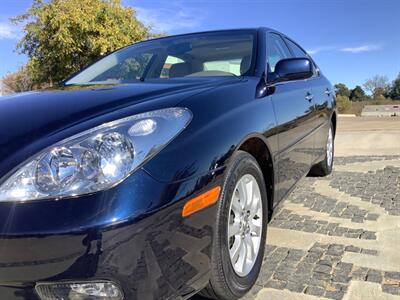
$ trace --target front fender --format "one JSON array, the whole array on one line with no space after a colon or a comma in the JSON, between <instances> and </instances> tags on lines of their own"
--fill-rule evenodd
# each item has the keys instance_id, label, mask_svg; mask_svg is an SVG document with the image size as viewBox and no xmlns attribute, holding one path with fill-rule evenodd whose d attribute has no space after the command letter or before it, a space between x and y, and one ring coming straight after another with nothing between
<instances>
[{"instance_id":1,"label":"front fender","mask_svg":"<svg viewBox=\"0 0 400 300\"><path fill-rule=\"evenodd\" d=\"M197 176L223 167L228 163L231 156L247 138L257 136L262 138L268 145L273 156L278 151L277 140L275 133L276 120L271 99L267 97L255 99L255 89L258 81L250 79L227 86L221 87L210 92L195 96L179 104L179 106L189 108L193 114L193 119L189 126L171 143L143 167L146 171L159 181L171 182L183 180L192 176Z\"/></svg>"}]
</instances>

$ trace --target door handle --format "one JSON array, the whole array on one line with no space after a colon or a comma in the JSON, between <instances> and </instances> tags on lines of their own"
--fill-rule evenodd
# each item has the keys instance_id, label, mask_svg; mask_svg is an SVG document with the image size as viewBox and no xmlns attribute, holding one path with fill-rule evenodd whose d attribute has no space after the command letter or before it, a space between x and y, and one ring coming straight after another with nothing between
<instances>
[{"instance_id":1,"label":"door handle","mask_svg":"<svg viewBox=\"0 0 400 300\"><path fill-rule=\"evenodd\" d=\"M309 101L310 103L314 97L311 93L307 92L306 97L305 95L305 99Z\"/></svg>"}]
</instances>

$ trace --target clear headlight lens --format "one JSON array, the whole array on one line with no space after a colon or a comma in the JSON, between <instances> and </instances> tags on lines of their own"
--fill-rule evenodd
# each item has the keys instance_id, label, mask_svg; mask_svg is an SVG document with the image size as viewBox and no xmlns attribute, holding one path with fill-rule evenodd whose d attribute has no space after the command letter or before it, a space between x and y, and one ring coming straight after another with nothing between
<instances>
[{"instance_id":1,"label":"clear headlight lens","mask_svg":"<svg viewBox=\"0 0 400 300\"><path fill-rule=\"evenodd\" d=\"M158 152L187 126L192 116L189 110L182 108L169 108L136 115L108 123L102 125L86 131L60 142L53 146L46 149L33 158L24 163L8 176L0 186L0 201L24 201L51 198L59 198L87 194L110 188L122 181L146 161Z\"/></svg>"}]
</instances>

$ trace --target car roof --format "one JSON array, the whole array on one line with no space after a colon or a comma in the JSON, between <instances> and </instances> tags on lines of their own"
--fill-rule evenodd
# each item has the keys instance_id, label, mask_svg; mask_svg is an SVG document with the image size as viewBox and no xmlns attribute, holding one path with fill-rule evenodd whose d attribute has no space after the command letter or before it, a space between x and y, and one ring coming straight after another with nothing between
<instances>
[{"instance_id":1,"label":"car roof","mask_svg":"<svg viewBox=\"0 0 400 300\"><path fill-rule=\"evenodd\" d=\"M144 41L157 40L167 38L184 36L191 35L201 34L214 33L224 32L243 31L256 31L254 32L261 31L272 31L283 35L285 35L273 29L266 27L250 27L248 28L241 28L221 29L211 30L195 32L191 32L173 35L169 35L161 37L153 38Z\"/></svg>"}]
</instances>

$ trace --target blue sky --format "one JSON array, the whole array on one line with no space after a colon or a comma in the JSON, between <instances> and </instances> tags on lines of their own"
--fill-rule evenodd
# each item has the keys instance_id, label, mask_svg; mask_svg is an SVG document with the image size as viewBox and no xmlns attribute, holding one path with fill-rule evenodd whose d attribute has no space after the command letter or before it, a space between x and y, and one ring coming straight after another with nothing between
<instances>
[{"instance_id":1,"label":"blue sky","mask_svg":"<svg viewBox=\"0 0 400 300\"><path fill-rule=\"evenodd\" d=\"M148 0L122 0L123 5L129 5L136 8L138 17L145 23L153 26L154 30L173 34L197 31L227 28L267 26L283 32L294 39L310 52L323 71L334 83L343 82L352 87L363 84L365 80L376 74L387 75L391 81L400 71L400 0L185 0L156 1ZM15 52L15 44L22 34L19 29L9 23L8 18L25 12L31 4L31 0L0 0L0 76L15 70L26 61L26 57Z\"/></svg>"}]
</instances>

